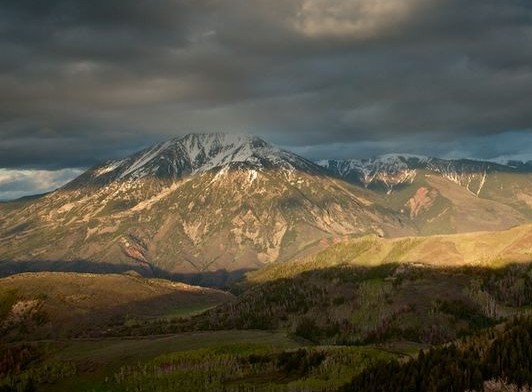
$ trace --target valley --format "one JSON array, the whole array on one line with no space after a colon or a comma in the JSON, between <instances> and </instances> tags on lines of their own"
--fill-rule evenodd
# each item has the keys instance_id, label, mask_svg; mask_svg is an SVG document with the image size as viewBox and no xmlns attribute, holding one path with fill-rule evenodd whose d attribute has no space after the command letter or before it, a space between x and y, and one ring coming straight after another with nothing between
<instances>
[{"instance_id":1,"label":"valley","mask_svg":"<svg viewBox=\"0 0 532 392\"><path fill-rule=\"evenodd\" d=\"M80 303L67 302L56 292L49 290L49 301L37 290L25 291L19 288L17 302L44 301L39 314L19 321L18 334L2 334L0 373L0 387L6 390L64 391L74 388L80 391L125 391L133 389L145 391L240 391L248 389L271 391L317 391L358 390L358 385L374 388L367 374L389 371L390 366L414 366L421 356L435 355L451 343L458 349L452 356L466 355L468 344L486 348L488 343L495 348L501 330L517 331L531 319L524 316L532 311L532 264L510 265L496 269L477 267L430 267L406 263L367 267L347 265L307 271L289 278L276 278L258 283L250 279L233 288L235 297L208 290L196 298L194 310L190 301L178 302L184 292L175 293L176 299L164 303L167 293L157 293L151 303L152 314L132 296L127 307L117 307L115 302L92 301L92 314L113 314L111 320L100 317L76 318L76 329L64 321L80 310ZM458 370L451 381L474 387L503 376L510 383L526 383L531 372L512 374L511 367L500 370L482 370L487 378L471 378ZM89 293L111 298L102 282L100 291L82 284L76 288L77 296ZM467 358L471 365L490 369L494 362L488 356ZM14 310L21 306L3 306L2 324L12 323ZM530 361L530 345L524 336L519 361ZM43 280L42 276L23 273L24 285L38 287L30 279ZM62 281L81 281L87 277L72 273L62 275ZM13 290L14 284L6 278L0 280L0 288ZM449 366L440 357L433 358L430 367ZM121 292L127 285L114 282L113 287ZM424 383L436 383L424 374ZM158 280L157 287L169 284ZM1 304L7 304L5 293ZM512 341L509 335L505 344ZM108 275L101 275L104 282Z\"/></svg>"}]
</instances>

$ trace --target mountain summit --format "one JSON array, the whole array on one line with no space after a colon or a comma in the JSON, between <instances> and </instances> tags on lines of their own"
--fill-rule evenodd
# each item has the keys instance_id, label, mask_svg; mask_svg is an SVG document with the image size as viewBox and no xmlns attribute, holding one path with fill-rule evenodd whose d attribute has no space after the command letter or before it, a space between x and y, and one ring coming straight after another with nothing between
<instances>
[{"instance_id":1,"label":"mountain summit","mask_svg":"<svg viewBox=\"0 0 532 392\"><path fill-rule=\"evenodd\" d=\"M177 138L161 143L120 160L109 161L92 169L70 184L69 187L75 186L100 185L118 180L134 180L147 177L151 177L163 179L176 179L216 169L232 169L239 168L297 170L308 171L323 171L315 164L301 157L272 145L257 137L244 135L237 135L221 133L205 133L197 134L191 133L183 137Z\"/></svg>"}]
</instances>

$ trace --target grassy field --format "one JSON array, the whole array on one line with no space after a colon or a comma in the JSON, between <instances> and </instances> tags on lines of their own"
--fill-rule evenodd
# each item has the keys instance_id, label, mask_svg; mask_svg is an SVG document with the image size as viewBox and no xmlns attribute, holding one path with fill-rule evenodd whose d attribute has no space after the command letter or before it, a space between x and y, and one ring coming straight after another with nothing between
<instances>
[{"instance_id":1,"label":"grassy field","mask_svg":"<svg viewBox=\"0 0 532 392\"><path fill-rule=\"evenodd\" d=\"M142 339L110 339L91 341L73 341L58 343L62 348L50 359L75 364L77 374L39 388L44 391L124 391L128 390L149 391L217 391L223 390L292 391L323 391L334 390L349 381L366 367L378 362L397 358L398 354L374 347L306 346L290 338L283 332L249 331L224 331L189 333Z\"/></svg>"},{"instance_id":2,"label":"grassy field","mask_svg":"<svg viewBox=\"0 0 532 392\"><path fill-rule=\"evenodd\" d=\"M178 334L140 339L121 338L117 339L75 340L52 341L33 343L34 348L42 353L41 359L34 360L30 368L17 373L15 377L0 379L0 390L40 391L47 392L78 391L83 392L154 391L242 391L246 390L267 391L332 391L345 384L367 367L380 362L409 356L381 348L373 347L315 346L301 340L294 340L281 331L242 331L235 330ZM14 351L17 345L10 346Z\"/></svg>"},{"instance_id":3,"label":"grassy field","mask_svg":"<svg viewBox=\"0 0 532 392\"><path fill-rule=\"evenodd\" d=\"M337 346L300 348L296 350L280 350L274 346L240 344L234 345L226 345L212 348L160 356L144 364L130 367L124 366L113 376L113 383L127 390L154 391L228 391L334 391L357 375L365 368L375 363L393 359L396 355L370 347L343 347Z\"/></svg>"},{"instance_id":4,"label":"grassy field","mask_svg":"<svg viewBox=\"0 0 532 392\"><path fill-rule=\"evenodd\" d=\"M214 331L205 332L184 333L166 336L139 338L129 338L57 341L52 343L55 351L48 359L52 361L66 362L75 364L77 371L73 377L68 377L54 384L41 387L43 391L65 391L69 390L84 391L91 391L124 390L122 386L107 381L124 366L132 366L149 361L159 356L173 353L188 352L221 346L238 344L274 347L278 349L294 349L301 345L282 332L256 331Z\"/></svg>"}]
</instances>

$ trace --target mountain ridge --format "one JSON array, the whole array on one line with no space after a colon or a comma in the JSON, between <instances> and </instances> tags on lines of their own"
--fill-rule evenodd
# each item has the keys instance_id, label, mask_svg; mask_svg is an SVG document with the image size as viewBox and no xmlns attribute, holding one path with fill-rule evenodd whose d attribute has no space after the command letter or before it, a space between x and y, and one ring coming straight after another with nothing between
<instances>
[{"instance_id":1,"label":"mountain ridge","mask_svg":"<svg viewBox=\"0 0 532 392\"><path fill-rule=\"evenodd\" d=\"M423 169L441 174L454 182L459 182L458 176L463 173L484 174L493 171L526 172L532 171L532 161L526 162L510 161L506 164L490 161L465 158L455 159L445 159L422 155L406 154L386 154L364 159L326 160L315 161L316 163L342 178L360 183L367 187L374 182L380 182L386 187L388 192L392 191L394 186L408 181L412 181L416 170ZM384 175L389 175L388 182ZM402 174L395 178L394 174Z\"/></svg>"}]
</instances>

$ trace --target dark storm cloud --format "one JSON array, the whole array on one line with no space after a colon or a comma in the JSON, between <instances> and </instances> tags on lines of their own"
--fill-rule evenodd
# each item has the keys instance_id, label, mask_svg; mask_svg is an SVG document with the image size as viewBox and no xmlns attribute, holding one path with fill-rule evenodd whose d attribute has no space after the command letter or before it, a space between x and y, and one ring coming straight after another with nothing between
<instances>
[{"instance_id":1,"label":"dark storm cloud","mask_svg":"<svg viewBox=\"0 0 532 392\"><path fill-rule=\"evenodd\" d=\"M191 131L213 130L249 132L318 158L327 156L333 148L348 148L342 155L413 150L430 154L449 154L440 147L476 157L523 155L532 130L532 2L528 0L273 0L116 0L100 1L78 0L9 0L0 4L0 168L35 168L87 167L107 158L121 156L148 144ZM512 140L495 146L482 140Z\"/></svg>"}]
</instances>

